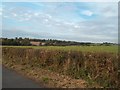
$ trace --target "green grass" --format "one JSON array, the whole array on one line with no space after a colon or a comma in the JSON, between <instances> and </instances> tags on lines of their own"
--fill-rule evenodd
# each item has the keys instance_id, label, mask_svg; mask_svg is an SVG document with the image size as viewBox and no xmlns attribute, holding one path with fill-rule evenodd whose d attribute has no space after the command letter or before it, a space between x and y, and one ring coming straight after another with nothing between
<instances>
[{"instance_id":1,"label":"green grass","mask_svg":"<svg viewBox=\"0 0 120 90\"><path fill-rule=\"evenodd\" d=\"M42 80L46 83L48 83L51 79L47 77L43 77Z\"/></svg>"},{"instance_id":2,"label":"green grass","mask_svg":"<svg viewBox=\"0 0 120 90\"><path fill-rule=\"evenodd\" d=\"M27 48L40 49L52 50L56 50L69 51L69 50L76 51L89 52L103 52L116 53L118 52L118 46L116 45L112 45L114 46L2 46L5 47L9 47L22 48Z\"/></svg>"}]
</instances>

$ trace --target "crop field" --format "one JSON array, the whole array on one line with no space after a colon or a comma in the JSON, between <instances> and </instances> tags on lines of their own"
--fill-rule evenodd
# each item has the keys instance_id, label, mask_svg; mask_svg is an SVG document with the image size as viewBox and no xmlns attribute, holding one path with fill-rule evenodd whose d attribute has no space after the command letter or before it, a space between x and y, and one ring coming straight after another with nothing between
<instances>
[{"instance_id":1,"label":"crop field","mask_svg":"<svg viewBox=\"0 0 120 90\"><path fill-rule=\"evenodd\" d=\"M21 48L28 48L39 49L52 50L56 50L69 51L76 51L89 52L104 52L113 53L117 53L118 51L118 46L116 45L112 45L114 46L2 46L4 47L8 47Z\"/></svg>"},{"instance_id":2,"label":"crop field","mask_svg":"<svg viewBox=\"0 0 120 90\"><path fill-rule=\"evenodd\" d=\"M117 51L118 53L118 47L116 46L3 46L2 50L3 54L3 64L6 64L11 66L16 65L30 66L29 68L37 67L38 68L42 68L65 75L69 76L74 79L79 79L81 78L85 80L90 84L92 85L94 82L103 87L108 87L113 88L118 86L118 72L117 74L118 68L118 56Z\"/></svg>"}]
</instances>

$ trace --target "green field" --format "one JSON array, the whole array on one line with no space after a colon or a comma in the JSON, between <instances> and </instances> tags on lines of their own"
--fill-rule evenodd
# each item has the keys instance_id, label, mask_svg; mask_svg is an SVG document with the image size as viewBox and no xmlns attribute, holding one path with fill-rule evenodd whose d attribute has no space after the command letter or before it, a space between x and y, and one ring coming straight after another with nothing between
<instances>
[{"instance_id":1,"label":"green field","mask_svg":"<svg viewBox=\"0 0 120 90\"><path fill-rule=\"evenodd\" d=\"M116 53L118 52L118 46L116 45L112 46L2 46L4 47L8 47L21 48L29 48L40 49L53 50L58 50L67 51L71 50L72 51L76 51L89 52L103 52Z\"/></svg>"}]
</instances>

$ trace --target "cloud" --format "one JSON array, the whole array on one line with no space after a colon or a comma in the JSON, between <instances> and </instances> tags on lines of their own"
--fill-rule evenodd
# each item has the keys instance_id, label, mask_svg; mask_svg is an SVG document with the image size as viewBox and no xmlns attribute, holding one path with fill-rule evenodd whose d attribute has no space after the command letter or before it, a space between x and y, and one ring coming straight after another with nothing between
<instances>
[{"instance_id":1,"label":"cloud","mask_svg":"<svg viewBox=\"0 0 120 90\"><path fill-rule=\"evenodd\" d=\"M2 7L0 7L0 15L2 15L3 11Z\"/></svg>"},{"instance_id":2,"label":"cloud","mask_svg":"<svg viewBox=\"0 0 120 90\"><path fill-rule=\"evenodd\" d=\"M117 11L115 6L113 6L115 4L107 3L108 4L102 3L98 4L98 3L53 3L37 3L37 4L32 3L25 3L24 6L19 6L19 5L16 7L10 4L11 5L6 6L6 8L3 15L4 19L3 36L9 37L20 36L24 36L40 38L47 38L62 39L66 40L85 41L100 42L104 41L113 42L117 42L118 37L117 34ZM33 4L36 5L38 9L31 9L33 6ZM28 6L31 6L31 8L26 7ZM13 29L14 31L14 32L12 31ZM11 33L10 31L11 29Z\"/></svg>"},{"instance_id":3,"label":"cloud","mask_svg":"<svg viewBox=\"0 0 120 90\"><path fill-rule=\"evenodd\" d=\"M86 11L82 11L82 14L88 16L92 16L93 14L93 12L88 10L84 10Z\"/></svg>"},{"instance_id":4,"label":"cloud","mask_svg":"<svg viewBox=\"0 0 120 90\"><path fill-rule=\"evenodd\" d=\"M4 29L2 32L2 37L14 38L15 37L25 37L38 38L44 38L49 39L49 37L54 37L53 33L52 36L50 33L44 32L32 32L23 30L19 30L15 29L14 30Z\"/></svg>"},{"instance_id":5,"label":"cloud","mask_svg":"<svg viewBox=\"0 0 120 90\"><path fill-rule=\"evenodd\" d=\"M35 16L39 16L40 13L34 13Z\"/></svg>"},{"instance_id":6,"label":"cloud","mask_svg":"<svg viewBox=\"0 0 120 90\"><path fill-rule=\"evenodd\" d=\"M106 18L111 17L118 17L118 3L112 2L108 2L110 3L103 3L100 7L100 4L96 4L96 10L97 8L96 12L98 15Z\"/></svg>"},{"instance_id":7,"label":"cloud","mask_svg":"<svg viewBox=\"0 0 120 90\"><path fill-rule=\"evenodd\" d=\"M19 16L15 13L12 13L12 14L14 17Z\"/></svg>"}]
</instances>

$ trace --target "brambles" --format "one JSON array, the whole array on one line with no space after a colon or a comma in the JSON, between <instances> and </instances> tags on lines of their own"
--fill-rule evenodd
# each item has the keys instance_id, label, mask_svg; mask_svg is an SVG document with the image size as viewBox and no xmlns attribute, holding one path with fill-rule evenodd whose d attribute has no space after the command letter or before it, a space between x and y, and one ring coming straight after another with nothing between
<instances>
[{"instance_id":1,"label":"brambles","mask_svg":"<svg viewBox=\"0 0 120 90\"><path fill-rule=\"evenodd\" d=\"M32 68L35 67L48 69L49 70L60 73L62 74L71 76L72 78L79 79L81 78L86 80L87 81L91 84L92 84L95 82L104 87L117 87L118 85L118 80L117 76L118 66L117 68L118 60L118 56L116 53L100 52L84 52L68 50L69 51L55 50L41 49L23 48L17 48L3 47L3 63L6 62L10 65L18 64L26 66L29 65L31 69ZM47 81L46 78L45 81Z\"/></svg>"}]
</instances>

